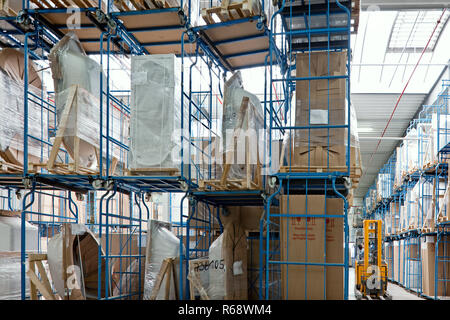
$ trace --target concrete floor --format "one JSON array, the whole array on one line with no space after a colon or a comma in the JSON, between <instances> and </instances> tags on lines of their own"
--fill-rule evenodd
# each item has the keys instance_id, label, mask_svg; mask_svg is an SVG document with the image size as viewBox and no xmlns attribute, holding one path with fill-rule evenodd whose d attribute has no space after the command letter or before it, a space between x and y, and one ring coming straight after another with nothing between
<instances>
[{"instance_id":1,"label":"concrete floor","mask_svg":"<svg viewBox=\"0 0 450 320\"><path fill-rule=\"evenodd\" d=\"M388 293L392 296L392 300L425 300L409 292L403 288L397 285L392 283L388 283L388 290L387 288ZM349 300L356 300L355 293L354 295L355 277L355 270L354 268L350 268L349 273Z\"/></svg>"}]
</instances>

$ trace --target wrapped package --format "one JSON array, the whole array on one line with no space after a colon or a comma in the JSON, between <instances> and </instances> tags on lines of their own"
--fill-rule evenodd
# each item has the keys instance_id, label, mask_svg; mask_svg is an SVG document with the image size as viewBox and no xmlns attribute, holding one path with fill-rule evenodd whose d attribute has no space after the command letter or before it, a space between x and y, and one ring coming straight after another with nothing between
<instances>
[{"instance_id":1,"label":"wrapped package","mask_svg":"<svg viewBox=\"0 0 450 320\"><path fill-rule=\"evenodd\" d=\"M270 21L274 9L271 1L267 0L231 0L226 4L230 5L234 4L243 3L243 7L241 9L248 12L251 12L251 16L256 16L261 15L262 7L262 2L264 2L264 13L267 18L267 21ZM200 1L200 7L202 14L203 19L207 24L216 23L212 15L208 15L205 11L206 9L214 7L221 7L221 1L217 0L210 1ZM221 13L222 15L229 14L230 19L228 20L241 19L242 17L237 10L231 10L222 11Z\"/></svg>"},{"instance_id":2,"label":"wrapped package","mask_svg":"<svg viewBox=\"0 0 450 320\"><path fill-rule=\"evenodd\" d=\"M128 156L128 169L160 168L175 168L180 169L180 150L182 142L182 136L188 136L186 132L189 121L188 110L181 103L181 68L180 61L172 54L133 56L131 60L131 107L130 130L130 150ZM181 130L182 118L185 125L183 134ZM184 152L184 159L188 153L186 148Z\"/></svg>"},{"instance_id":3,"label":"wrapped package","mask_svg":"<svg viewBox=\"0 0 450 320\"><path fill-rule=\"evenodd\" d=\"M226 294L225 287L226 268L224 264L224 260L222 248L223 248L223 237L224 239L223 232L211 245L209 249L209 261L211 265L209 269L209 277L207 293L211 300L223 300Z\"/></svg>"},{"instance_id":4,"label":"wrapped package","mask_svg":"<svg viewBox=\"0 0 450 320\"><path fill-rule=\"evenodd\" d=\"M405 223L405 228L408 229L408 228L415 229L418 227L418 214L419 196L419 192L420 184L418 181L413 188L407 190L405 201L406 210Z\"/></svg>"},{"instance_id":5,"label":"wrapped package","mask_svg":"<svg viewBox=\"0 0 450 320\"><path fill-rule=\"evenodd\" d=\"M24 92L23 81L24 55L20 51L12 49L6 48L0 51L0 155L8 162L19 165L23 164L24 128ZM34 65L30 59L29 64L29 85L28 116L28 155L27 162L39 162L41 159L46 160L47 155L46 146L36 139L47 141L48 113L45 109L40 106L38 97L41 97L41 89L42 84L39 75L36 71Z\"/></svg>"},{"instance_id":6,"label":"wrapped package","mask_svg":"<svg viewBox=\"0 0 450 320\"><path fill-rule=\"evenodd\" d=\"M0 252L5 251L21 251L21 217L14 217L0 216ZM38 227L29 223L30 222L25 222L25 226L26 234L25 233L26 249L28 251L37 251L38 249L39 238Z\"/></svg>"},{"instance_id":7,"label":"wrapped package","mask_svg":"<svg viewBox=\"0 0 450 320\"><path fill-rule=\"evenodd\" d=\"M166 223L154 220L149 220L147 235L146 257L144 283L144 299L146 300L150 299L157 278L160 272L161 266L163 262L166 258L171 258L175 259L175 264L176 281L179 281L179 259L176 258L180 256L180 240L169 230L170 226ZM160 289L156 297L157 300L162 300L165 298L166 280L161 283ZM169 299L174 300L176 296L175 291L174 279L171 278L169 295ZM185 277L180 278L185 280ZM170 274L169 272L166 277Z\"/></svg>"},{"instance_id":8,"label":"wrapped package","mask_svg":"<svg viewBox=\"0 0 450 320\"><path fill-rule=\"evenodd\" d=\"M0 300L21 300L21 252L0 252ZM26 294L29 295L29 280L27 276L25 283L26 289Z\"/></svg>"},{"instance_id":9,"label":"wrapped package","mask_svg":"<svg viewBox=\"0 0 450 320\"><path fill-rule=\"evenodd\" d=\"M435 158L433 150L433 134L432 125L429 123L418 123L417 126L418 134L419 138L418 143L418 151L419 157L418 162L419 160L418 167L424 169L435 162Z\"/></svg>"},{"instance_id":10,"label":"wrapped package","mask_svg":"<svg viewBox=\"0 0 450 320\"><path fill-rule=\"evenodd\" d=\"M99 239L83 224L71 224L67 223L63 225L62 231L49 239L47 246L47 255L49 268L54 288L60 297L69 298L69 300L88 299L94 300L98 298L99 281L98 277L99 273L99 256L101 253L101 298L105 297L106 290L105 285L105 280L108 275L109 279L108 296L112 295L111 284L111 265L109 265L109 269L106 273L105 251L101 247ZM67 277L67 282L64 282L65 276Z\"/></svg>"},{"instance_id":11,"label":"wrapped package","mask_svg":"<svg viewBox=\"0 0 450 320\"><path fill-rule=\"evenodd\" d=\"M402 169L402 176L412 173L418 169L419 154L418 143L418 133L416 128L412 128L407 134L403 142L403 146L402 150L403 154Z\"/></svg>"},{"instance_id":12,"label":"wrapped package","mask_svg":"<svg viewBox=\"0 0 450 320\"><path fill-rule=\"evenodd\" d=\"M245 231L237 222L229 221L224 228L224 232L211 245L209 251L209 261L210 265L209 274L209 286L207 290L208 296L213 300L247 300L248 296L247 277L247 243Z\"/></svg>"},{"instance_id":13,"label":"wrapped package","mask_svg":"<svg viewBox=\"0 0 450 320\"><path fill-rule=\"evenodd\" d=\"M225 83L223 104L222 137L223 145L223 158L225 164L231 164L227 179L242 179L246 177L247 173L247 165L250 165L251 175L252 182L256 180L257 170L257 164L263 162L261 157L264 146L264 118L261 104L257 96L243 89L241 74L237 72Z\"/></svg>"},{"instance_id":14,"label":"wrapped package","mask_svg":"<svg viewBox=\"0 0 450 320\"><path fill-rule=\"evenodd\" d=\"M392 195L393 183L393 178L391 174L389 173L379 173L377 179L377 201L388 198Z\"/></svg>"},{"instance_id":15,"label":"wrapped package","mask_svg":"<svg viewBox=\"0 0 450 320\"><path fill-rule=\"evenodd\" d=\"M53 47L49 55L50 65L54 82L55 94L55 102L57 114L58 130L63 130L63 144L73 159L75 155L75 138L79 138L79 164L86 167L95 167L97 162L95 148L99 149L100 127L100 80L104 93L106 89L106 79L99 64L87 56L75 33L69 32ZM110 112L110 129L109 136L124 143L127 141L125 128L116 112ZM106 135L106 113L106 97L103 96L103 135ZM62 129L60 123L65 110L69 117L66 126ZM119 159L119 149L117 146L108 152ZM106 156L106 147L101 153Z\"/></svg>"},{"instance_id":16,"label":"wrapped package","mask_svg":"<svg viewBox=\"0 0 450 320\"><path fill-rule=\"evenodd\" d=\"M433 140L433 151L434 159L438 159L437 155L440 151L450 143L450 114L442 114L432 113L432 126L433 134L432 132Z\"/></svg>"},{"instance_id":17,"label":"wrapped package","mask_svg":"<svg viewBox=\"0 0 450 320\"><path fill-rule=\"evenodd\" d=\"M285 162L294 166L304 167L314 171L318 168L330 171L344 171L346 167L346 159L347 147L350 143L350 169L357 174L356 170L361 168L359 148L359 138L357 132L357 120L354 108L351 104L349 115L346 91L346 78L331 79L301 80L296 81L295 126L304 128L294 130L291 134L295 135L294 141L284 152L288 157ZM297 67L296 76L301 78L332 76L346 76L346 70L347 56L346 52L330 52L329 57L326 52L316 52L314 53L297 54ZM348 141L348 128L323 128L323 126L343 126L350 123L350 141Z\"/></svg>"},{"instance_id":18,"label":"wrapped package","mask_svg":"<svg viewBox=\"0 0 450 320\"><path fill-rule=\"evenodd\" d=\"M396 148L396 157L395 168L394 185L394 189L396 189L400 186L402 185L402 171L403 151L403 145L401 146Z\"/></svg>"}]
</instances>

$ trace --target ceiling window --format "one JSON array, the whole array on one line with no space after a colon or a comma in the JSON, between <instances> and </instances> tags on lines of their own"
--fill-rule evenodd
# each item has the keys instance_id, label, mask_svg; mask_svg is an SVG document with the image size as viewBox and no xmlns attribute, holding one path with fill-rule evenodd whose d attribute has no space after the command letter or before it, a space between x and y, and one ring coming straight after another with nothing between
<instances>
[{"instance_id":1,"label":"ceiling window","mask_svg":"<svg viewBox=\"0 0 450 320\"><path fill-rule=\"evenodd\" d=\"M434 11L402 11L398 12L393 25L389 39L387 51L390 52L397 53L406 52L404 53L418 52L422 51L427 43L431 33L432 33L437 21L442 14L442 10ZM438 27L434 33L427 49L428 52L432 52L435 46L438 41L442 31L446 24L450 13L446 11Z\"/></svg>"}]
</instances>

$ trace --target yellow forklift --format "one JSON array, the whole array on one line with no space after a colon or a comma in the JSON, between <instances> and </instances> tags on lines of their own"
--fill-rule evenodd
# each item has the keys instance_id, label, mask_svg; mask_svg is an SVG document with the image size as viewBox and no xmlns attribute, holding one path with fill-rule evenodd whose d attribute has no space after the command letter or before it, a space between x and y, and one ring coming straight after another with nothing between
<instances>
[{"instance_id":1,"label":"yellow forklift","mask_svg":"<svg viewBox=\"0 0 450 320\"><path fill-rule=\"evenodd\" d=\"M388 275L388 270L387 265L383 258L382 220L363 220L363 234L364 238L363 245L363 259L355 259L355 295L358 300L365 299L383 299L390 300L393 298L387 293Z\"/></svg>"}]
</instances>

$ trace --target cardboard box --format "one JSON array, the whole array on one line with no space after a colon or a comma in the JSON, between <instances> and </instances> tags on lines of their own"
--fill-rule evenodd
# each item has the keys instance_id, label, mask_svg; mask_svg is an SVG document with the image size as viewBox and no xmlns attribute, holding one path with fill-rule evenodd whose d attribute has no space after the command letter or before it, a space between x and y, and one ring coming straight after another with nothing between
<instances>
[{"instance_id":1,"label":"cardboard box","mask_svg":"<svg viewBox=\"0 0 450 320\"><path fill-rule=\"evenodd\" d=\"M248 300L247 273L247 243L245 231L238 223L231 222L225 225L223 236L224 236L222 247L226 271L225 280L225 300ZM240 265L240 271L238 264Z\"/></svg>"},{"instance_id":2,"label":"cardboard box","mask_svg":"<svg viewBox=\"0 0 450 320\"><path fill-rule=\"evenodd\" d=\"M394 281L404 284L403 280L404 260L404 240L399 240L401 241L394 241L394 251L393 249L394 257L393 262L394 264L393 269L394 273L393 277Z\"/></svg>"},{"instance_id":3,"label":"cardboard box","mask_svg":"<svg viewBox=\"0 0 450 320\"><path fill-rule=\"evenodd\" d=\"M296 126L323 125L340 125L345 124L345 118L346 80L343 78L330 80L326 79L306 81L308 80L301 80L296 82ZM297 53L296 72L296 77L316 77L346 75L346 68L347 56L346 52L314 52L310 53ZM345 129L341 128L336 128L329 131L325 129L303 130L296 130L296 139L303 141L311 140L313 145L318 145L322 146L327 145L328 137L331 139L331 143L339 145L344 144L345 138Z\"/></svg>"},{"instance_id":4,"label":"cardboard box","mask_svg":"<svg viewBox=\"0 0 450 320\"><path fill-rule=\"evenodd\" d=\"M436 236L427 236L422 238L421 245L422 271L422 289L424 294L433 297L435 296L435 260L436 240ZM438 279L449 279L450 271L450 262L439 262L438 267ZM443 296L445 295L450 296L450 282L446 281L438 281L437 296ZM444 252L444 244L440 243L438 255L440 260L443 260L442 256L450 256L450 248L447 244L446 252ZM449 241L450 239L445 239L444 237L443 241Z\"/></svg>"},{"instance_id":5,"label":"cardboard box","mask_svg":"<svg viewBox=\"0 0 450 320\"><path fill-rule=\"evenodd\" d=\"M281 218L281 260L293 262L324 263L343 263L344 252L343 237L343 219L339 218L326 219L314 217L314 215L327 214L343 214L343 201L339 199L326 199L326 205L327 209L325 214L325 197L320 195L311 195L307 197L303 195L281 196L281 212L293 214L309 214L313 217L298 217ZM344 275L344 267L307 266L303 265L282 265L281 272L281 289L282 299L310 299L314 300L329 299L343 299ZM326 242L324 234L326 222ZM323 291L325 282L326 293Z\"/></svg>"},{"instance_id":6,"label":"cardboard box","mask_svg":"<svg viewBox=\"0 0 450 320\"><path fill-rule=\"evenodd\" d=\"M347 148L345 145L325 146L305 146L298 145L297 141L290 151L289 145L285 151L285 162L289 165L289 157L291 157L291 162L292 166L303 167L312 169L320 168L324 171L341 171L346 170L346 158ZM360 168L360 152L359 147L350 146L350 168L352 169Z\"/></svg>"},{"instance_id":7,"label":"cardboard box","mask_svg":"<svg viewBox=\"0 0 450 320\"><path fill-rule=\"evenodd\" d=\"M229 215L225 216L221 215L221 220L223 225L232 220L241 225L244 230L249 231L255 231L259 232L260 228L260 221L262 217L264 219L264 206L230 206L227 207ZM275 213L279 213L279 207L271 205L271 214ZM271 221L278 223L276 217L272 217Z\"/></svg>"},{"instance_id":8,"label":"cardboard box","mask_svg":"<svg viewBox=\"0 0 450 320\"><path fill-rule=\"evenodd\" d=\"M249 300L259 300L259 292L260 288L259 277L260 274L259 269L259 261L260 257L259 244L259 233L255 233L254 236L248 239L248 247L247 251L248 255L248 296ZM279 267L272 265L269 274L269 300L276 299L280 299L279 295L280 281L280 276ZM269 250L274 251L279 248L279 240L271 240L269 244ZM263 292L265 292L265 278L263 275ZM279 259L279 255L277 256L273 255L270 259Z\"/></svg>"}]
</instances>

